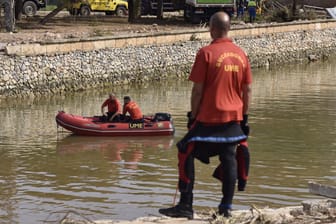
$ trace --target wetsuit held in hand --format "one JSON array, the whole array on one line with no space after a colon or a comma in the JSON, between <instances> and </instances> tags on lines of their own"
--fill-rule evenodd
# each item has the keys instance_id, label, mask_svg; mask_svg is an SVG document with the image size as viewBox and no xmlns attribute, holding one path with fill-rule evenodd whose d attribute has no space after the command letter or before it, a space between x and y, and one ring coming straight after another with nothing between
<instances>
[{"instance_id":1,"label":"wetsuit held in hand","mask_svg":"<svg viewBox=\"0 0 336 224\"><path fill-rule=\"evenodd\" d=\"M188 121L187 124L187 128L190 129L194 123L195 122L195 118L192 118L192 113L190 110L187 114Z\"/></svg>"},{"instance_id":2,"label":"wetsuit held in hand","mask_svg":"<svg viewBox=\"0 0 336 224\"><path fill-rule=\"evenodd\" d=\"M243 115L243 119L240 123L241 128L243 132L246 136L249 136L250 130L250 128L248 124L248 116L249 115L245 114Z\"/></svg>"}]
</instances>

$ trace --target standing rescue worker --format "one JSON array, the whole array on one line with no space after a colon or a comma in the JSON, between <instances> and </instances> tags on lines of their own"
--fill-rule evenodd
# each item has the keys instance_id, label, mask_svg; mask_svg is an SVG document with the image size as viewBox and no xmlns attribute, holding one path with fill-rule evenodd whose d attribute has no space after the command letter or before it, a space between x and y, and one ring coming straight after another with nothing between
<instances>
[{"instance_id":1,"label":"standing rescue worker","mask_svg":"<svg viewBox=\"0 0 336 224\"><path fill-rule=\"evenodd\" d=\"M239 0L238 2L237 0L237 18L244 18L244 13L245 9L244 9L245 7L244 2L243 0Z\"/></svg>"},{"instance_id":2,"label":"standing rescue worker","mask_svg":"<svg viewBox=\"0 0 336 224\"><path fill-rule=\"evenodd\" d=\"M220 165L217 171L222 174L222 192L223 196L218 207L218 214L227 217L231 216L231 210L237 176L236 145L247 138L241 127L247 127L248 114L251 91L252 75L249 61L244 51L232 42L228 37L228 32L230 28L230 18L225 12L217 12L210 18L210 33L213 40L210 45L201 48L198 52L189 78L193 83L191 98L191 111L188 124L192 127L182 140L177 143L178 153L178 161L179 179L178 186L180 193L180 199L178 204L172 208L158 209L161 214L172 217L184 217L189 219L193 219L193 191L195 175L194 164L194 157L208 164L210 157L219 156Z\"/></svg>"}]
</instances>

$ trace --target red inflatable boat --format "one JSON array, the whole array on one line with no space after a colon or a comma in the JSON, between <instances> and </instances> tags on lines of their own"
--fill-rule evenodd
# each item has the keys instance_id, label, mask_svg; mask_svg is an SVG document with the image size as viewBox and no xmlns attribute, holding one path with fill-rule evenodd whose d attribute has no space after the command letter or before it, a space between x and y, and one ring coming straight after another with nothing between
<instances>
[{"instance_id":1,"label":"red inflatable boat","mask_svg":"<svg viewBox=\"0 0 336 224\"><path fill-rule=\"evenodd\" d=\"M102 122L99 116L90 117L86 117L75 115L69 114L63 111L59 111L56 117L56 123L66 129L72 132L77 135L96 136L147 136L170 135L174 135L174 128L172 119L170 114L166 113L157 113L152 116L145 116L142 122Z\"/></svg>"}]
</instances>

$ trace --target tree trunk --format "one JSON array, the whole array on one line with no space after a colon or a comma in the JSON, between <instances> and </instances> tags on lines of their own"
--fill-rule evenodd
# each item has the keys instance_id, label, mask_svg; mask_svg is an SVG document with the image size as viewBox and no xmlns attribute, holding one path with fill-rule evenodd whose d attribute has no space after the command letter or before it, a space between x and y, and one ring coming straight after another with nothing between
<instances>
[{"instance_id":1,"label":"tree trunk","mask_svg":"<svg viewBox=\"0 0 336 224\"><path fill-rule=\"evenodd\" d=\"M133 22L141 17L141 0L129 0L128 3L129 15L128 20L129 22Z\"/></svg>"},{"instance_id":2,"label":"tree trunk","mask_svg":"<svg viewBox=\"0 0 336 224\"><path fill-rule=\"evenodd\" d=\"M128 22L133 22L135 18L134 11L134 7L133 0L129 0L128 3L128 12L129 10Z\"/></svg>"},{"instance_id":3,"label":"tree trunk","mask_svg":"<svg viewBox=\"0 0 336 224\"><path fill-rule=\"evenodd\" d=\"M158 0L157 3L157 19L163 19L163 0Z\"/></svg>"},{"instance_id":4,"label":"tree trunk","mask_svg":"<svg viewBox=\"0 0 336 224\"><path fill-rule=\"evenodd\" d=\"M14 0L7 0L9 1L5 1L3 5L4 9L4 16L5 24L5 28L7 32L13 32L15 29L15 20L14 3L15 5Z\"/></svg>"},{"instance_id":5,"label":"tree trunk","mask_svg":"<svg viewBox=\"0 0 336 224\"><path fill-rule=\"evenodd\" d=\"M294 18L296 16L296 14L297 0L293 0L292 10L292 14Z\"/></svg>"},{"instance_id":6,"label":"tree trunk","mask_svg":"<svg viewBox=\"0 0 336 224\"><path fill-rule=\"evenodd\" d=\"M23 1L21 0L15 0L15 18L16 20L20 20L22 16Z\"/></svg>"}]
</instances>

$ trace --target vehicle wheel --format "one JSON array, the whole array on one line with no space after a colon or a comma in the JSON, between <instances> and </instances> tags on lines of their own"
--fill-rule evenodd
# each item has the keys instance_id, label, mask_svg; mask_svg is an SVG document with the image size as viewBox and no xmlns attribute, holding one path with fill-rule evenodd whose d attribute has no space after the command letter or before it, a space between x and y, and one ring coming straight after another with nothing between
<instances>
[{"instance_id":1,"label":"vehicle wheel","mask_svg":"<svg viewBox=\"0 0 336 224\"><path fill-rule=\"evenodd\" d=\"M89 16L91 12L91 11L89 7L90 6L85 5L83 6L81 6L80 11L80 15L85 16Z\"/></svg>"},{"instance_id":2,"label":"vehicle wheel","mask_svg":"<svg viewBox=\"0 0 336 224\"><path fill-rule=\"evenodd\" d=\"M23 13L27 16L32 16L36 15L37 9L37 5L32 1L26 1L23 5L23 10L22 8Z\"/></svg>"},{"instance_id":3,"label":"vehicle wheel","mask_svg":"<svg viewBox=\"0 0 336 224\"><path fill-rule=\"evenodd\" d=\"M126 16L127 14L127 9L123 6L118 6L115 12L116 15L121 17L122 16Z\"/></svg>"}]
</instances>

